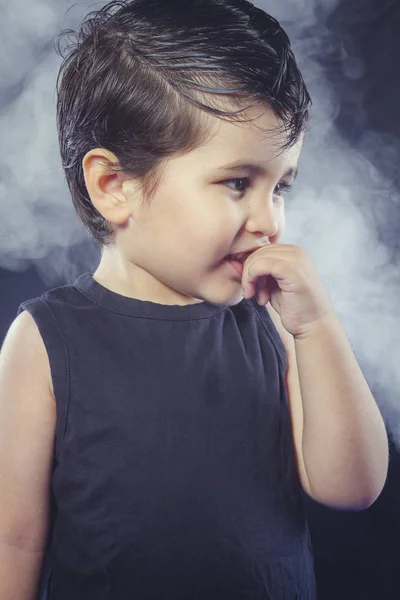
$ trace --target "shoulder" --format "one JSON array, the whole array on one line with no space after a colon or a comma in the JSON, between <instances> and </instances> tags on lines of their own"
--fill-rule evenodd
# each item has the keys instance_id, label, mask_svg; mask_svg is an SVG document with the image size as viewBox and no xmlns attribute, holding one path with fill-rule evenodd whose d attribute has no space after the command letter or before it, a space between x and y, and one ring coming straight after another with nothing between
<instances>
[{"instance_id":1,"label":"shoulder","mask_svg":"<svg viewBox=\"0 0 400 600\"><path fill-rule=\"evenodd\" d=\"M54 398L50 364L46 348L38 327L33 317L28 311L24 310L17 316L11 324L6 334L1 350L3 357L3 361L7 361L12 369L16 371L15 376L32 376L35 381L41 380L43 386L45 386L50 394Z\"/></svg>"}]
</instances>

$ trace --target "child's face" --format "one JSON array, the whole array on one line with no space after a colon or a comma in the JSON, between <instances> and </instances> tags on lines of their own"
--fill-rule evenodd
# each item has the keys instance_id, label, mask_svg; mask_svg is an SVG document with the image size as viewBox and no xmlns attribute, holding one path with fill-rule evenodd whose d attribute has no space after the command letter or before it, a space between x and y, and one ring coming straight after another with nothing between
<instances>
[{"instance_id":1,"label":"child's face","mask_svg":"<svg viewBox=\"0 0 400 600\"><path fill-rule=\"evenodd\" d=\"M234 305L242 300L241 280L225 259L227 255L261 246L260 239L266 236L271 243L276 243L283 233L285 224L282 184L290 184L295 177L286 173L297 168L303 142L303 138L291 149L277 156L283 138L263 133L262 129L275 127L279 124L271 110L263 112L258 108L246 113L253 117L261 115L254 123L230 123L211 117L215 121L216 135L202 147L168 162L160 186L149 208L139 206L141 199L134 191L129 197L130 221L117 229L115 250L105 249L98 272L104 275L101 283L107 286L106 276L121 279L113 282L114 289L133 297L165 304L183 305L206 301L224 305ZM245 171L220 170L221 166L238 161L252 164L259 163L269 169L267 174L250 173ZM222 182L236 178L240 181Z\"/></svg>"}]
</instances>

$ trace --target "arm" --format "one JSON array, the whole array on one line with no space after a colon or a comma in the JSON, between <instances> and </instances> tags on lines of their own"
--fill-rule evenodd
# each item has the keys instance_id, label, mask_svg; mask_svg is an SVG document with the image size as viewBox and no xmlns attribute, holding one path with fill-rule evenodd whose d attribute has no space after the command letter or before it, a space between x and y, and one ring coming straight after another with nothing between
<instances>
[{"instance_id":1,"label":"arm","mask_svg":"<svg viewBox=\"0 0 400 600\"><path fill-rule=\"evenodd\" d=\"M317 501L333 508L364 509L371 505L381 493L387 477L389 456L387 435L383 419L354 355L351 346L337 317L334 312L312 332L303 336L294 337L294 342L303 409L303 430L302 449L305 466L313 496Z\"/></svg>"},{"instance_id":2,"label":"arm","mask_svg":"<svg viewBox=\"0 0 400 600\"><path fill-rule=\"evenodd\" d=\"M26 548L15 546L11 543L4 542L0 542L0 600L36 600L39 588L41 571L44 554L44 550L34 551L30 551Z\"/></svg>"},{"instance_id":3,"label":"arm","mask_svg":"<svg viewBox=\"0 0 400 600\"><path fill-rule=\"evenodd\" d=\"M56 414L55 402L50 387L51 377L46 349L36 325L29 313L23 312L13 322L4 341L0 355L0 600L34 600L37 596L49 528L50 488Z\"/></svg>"}]
</instances>

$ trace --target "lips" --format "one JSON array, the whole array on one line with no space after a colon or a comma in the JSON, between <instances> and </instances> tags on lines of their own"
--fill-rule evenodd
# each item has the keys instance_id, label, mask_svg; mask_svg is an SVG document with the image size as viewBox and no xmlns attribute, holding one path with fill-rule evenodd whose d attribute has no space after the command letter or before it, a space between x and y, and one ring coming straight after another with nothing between
<instances>
[{"instance_id":1,"label":"lips","mask_svg":"<svg viewBox=\"0 0 400 600\"><path fill-rule=\"evenodd\" d=\"M228 257L226 258L232 260L239 262L243 264L250 254L251 254L258 248L254 248L254 249L248 251L235 254L226 256Z\"/></svg>"},{"instance_id":2,"label":"lips","mask_svg":"<svg viewBox=\"0 0 400 600\"><path fill-rule=\"evenodd\" d=\"M250 253L244 253L246 254L236 255L230 255L226 258L229 260L232 260L240 263L243 265Z\"/></svg>"}]
</instances>

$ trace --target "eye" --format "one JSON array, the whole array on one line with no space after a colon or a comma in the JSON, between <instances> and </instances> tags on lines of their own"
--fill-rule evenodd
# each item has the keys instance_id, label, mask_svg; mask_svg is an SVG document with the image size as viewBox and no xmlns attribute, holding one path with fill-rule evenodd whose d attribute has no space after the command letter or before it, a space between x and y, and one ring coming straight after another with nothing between
<instances>
[{"instance_id":1,"label":"eye","mask_svg":"<svg viewBox=\"0 0 400 600\"><path fill-rule=\"evenodd\" d=\"M245 189L238 190L234 190L242 193L248 189L251 185L251 182L249 178L237 178L235 179L225 180L223 183L227 185L228 184L232 182L246 182L245 185Z\"/></svg>"},{"instance_id":2,"label":"eye","mask_svg":"<svg viewBox=\"0 0 400 600\"><path fill-rule=\"evenodd\" d=\"M281 186L281 190L284 192L280 194L275 194L278 196L283 196L283 193L288 193L293 189L293 185L285 183L286 182L280 182L277 186L278 188L278 185Z\"/></svg>"},{"instance_id":3,"label":"eye","mask_svg":"<svg viewBox=\"0 0 400 600\"><path fill-rule=\"evenodd\" d=\"M226 180L221 183L227 185L233 182L245 182L244 187L240 186L243 189L235 190L242 194L251 186L251 180L248 178L236 178L234 179ZM289 193L293 188L293 186L284 182L279 182L275 189L276 189L280 186L281 193L274 194L279 197L283 197L283 193Z\"/></svg>"}]
</instances>

